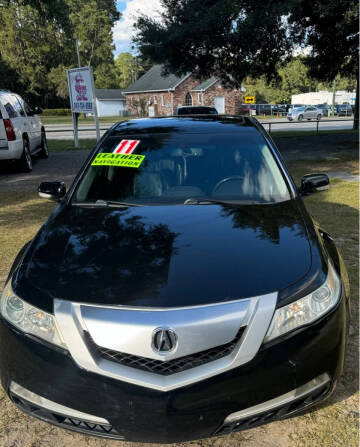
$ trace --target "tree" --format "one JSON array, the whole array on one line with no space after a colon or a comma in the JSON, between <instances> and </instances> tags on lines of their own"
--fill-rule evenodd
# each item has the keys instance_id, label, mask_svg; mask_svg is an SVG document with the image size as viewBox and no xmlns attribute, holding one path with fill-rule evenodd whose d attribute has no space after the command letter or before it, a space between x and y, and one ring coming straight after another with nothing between
<instances>
[{"instance_id":1,"label":"tree","mask_svg":"<svg viewBox=\"0 0 360 447\"><path fill-rule=\"evenodd\" d=\"M59 98L66 99L69 97L66 72L66 67L63 65L59 65L58 67L52 68L48 76L49 82L51 86L55 89L56 94Z\"/></svg>"},{"instance_id":2,"label":"tree","mask_svg":"<svg viewBox=\"0 0 360 447\"><path fill-rule=\"evenodd\" d=\"M66 69L77 66L77 60L75 43L77 39L81 42L80 50L81 62L84 66L90 64L94 67L95 84L99 87L117 87L116 76L113 53L112 32L112 26L119 17L115 0L31 0L5 0L7 6L0 9L0 49L2 65L0 69L2 74L5 66L16 74L15 78L18 82L16 91L27 97L31 96L41 98L42 103L59 103L58 98L67 98ZM1 78L3 88L11 88L9 76Z\"/></svg>"},{"instance_id":3,"label":"tree","mask_svg":"<svg viewBox=\"0 0 360 447\"><path fill-rule=\"evenodd\" d=\"M357 67L358 35L358 13L356 0L274 0L262 2L255 0L162 0L163 10L160 20L145 16L140 16L136 23L138 33L134 40L142 54L153 61L164 65L164 71L182 74L191 71L200 78L217 75L225 85L239 87L245 77L249 76L254 79L264 74L267 81L278 78L277 69L279 64L284 65L291 59L295 51L305 47L311 52L304 61L309 68L309 75L319 80L332 80L338 74L356 77L358 73Z\"/></svg>"},{"instance_id":4,"label":"tree","mask_svg":"<svg viewBox=\"0 0 360 447\"><path fill-rule=\"evenodd\" d=\"M354 0L319 0L315 2L310 0L302 0L294 4L289 20L295 44L310 47L311 51L305 61L309 69L310 76L322 81L330 82L339 75L357 79L354 128L358 128L359 122L359 67L358 63L359 41L359 17L358 2Z\"/></svg>"},{"instance_id":5,"label":"tree","mask_svg":"<svg viewBox=\"0 0 360 447\"><path fill-rule=\"evenodd\" d=\"M115 61L115 64L118 78L121 88L128 87L134 81L134 77L132 72L132 68L134 63L135 57L128 52L124 52L119 54Z\"/></svg>"},{"instance_id":6,"label":"tree","mask_svg":"<svg viewBox=\"0 0 360 447\"><path fill-rule=\"evenodd\" d=\"M304 93L316 90L316 83L309 75L309 71L303 61L302 57L295 58L285 65L283 65L279 68L278 72L281 79L281 85L283 90L286 91L289 97L294 94Z\"/></svg>"}]
</instances>

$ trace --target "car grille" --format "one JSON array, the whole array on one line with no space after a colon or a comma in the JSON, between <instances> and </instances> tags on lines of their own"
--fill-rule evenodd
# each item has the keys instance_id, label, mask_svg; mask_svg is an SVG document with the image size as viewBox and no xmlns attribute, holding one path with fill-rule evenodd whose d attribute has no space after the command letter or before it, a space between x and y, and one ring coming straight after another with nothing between
<instances>
[{"instance_id":1,"label":"car grille","mask_svg":"<svg viewBox=\"0 0 360 447\"><path fill-rule=\"evenodd\" d=\"M88 332L85 333L88 346L94 354L104 359L126 366L165 376L181 372L222 358L232 353L235 347L240 340L245 330L245 327L241 327L235 338L229 343L169 361L162 361L133 355L112 350L96 345Z\"/></svg>"},{"instance_id":2,"label":"car grille","mask_svg":"<svg viewBox=\"0 0 360 447\"><path fill-rule=\"evenodd\" d=\"M321 400L325 398L330 391L331 385L332 384L328 383L303 397L274 409L263 413L250 416L227 424L223 424L213 435L223 435L242 430L245 430L277 420L283 419L301 411Z\"/></svg>"},{"instance_id":3,"label":"car grille","mask_svg":"<svg viewBox=\"0 0 360 447\"><path fill-rule=\"evenodd\" d=\"M10 392L10 396L15 405L20 408L24 412L47 422L66 429L86 434L114 439L124 440L125 439L111 424L97 424L64 415L60 415L26 400Z\"/></svg>"}]
</instances>

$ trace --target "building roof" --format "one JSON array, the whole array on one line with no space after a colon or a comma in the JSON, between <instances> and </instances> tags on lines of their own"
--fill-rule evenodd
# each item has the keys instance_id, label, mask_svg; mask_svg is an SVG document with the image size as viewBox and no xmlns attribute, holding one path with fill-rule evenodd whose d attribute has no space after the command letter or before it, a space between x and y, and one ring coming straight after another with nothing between
<instances>
[{"instance_id":1,"label":"building roof","mask_svg":"<svg viewBox=\"0 0 360 447\"><path fill-rule=\"evenodd\" d=\"M202 82L192 89L192 91L196 92L199 91L205 91L215 83L218 81L218 78L214 77L212 77Z\"/></svg>"},{"instance_id":2,"label":"building roof","mask_svg":"<svg viewBox=\"0 0 360 447\"><path fill-rule=\"evenodd\" d=\"M123 90L119 89L95 89L95 94L97 99L102 100L124 100L126 99L124 95L123 94Z\"/></svg>"},{"instance_id":3,"label":"building roof","mask_svg":"<svg viewBox=\"0 0 360 447\"><path fill-rule=\"evenodd\" d=\"M130 86L124 90L124 93L132 93L165 91L171 90L175 88L182 80L183 80L190 75L188 74L180 77L176 75L172 74L165 76L162 75L162 65L155 65Z\"/></svg>"}]
</instances>

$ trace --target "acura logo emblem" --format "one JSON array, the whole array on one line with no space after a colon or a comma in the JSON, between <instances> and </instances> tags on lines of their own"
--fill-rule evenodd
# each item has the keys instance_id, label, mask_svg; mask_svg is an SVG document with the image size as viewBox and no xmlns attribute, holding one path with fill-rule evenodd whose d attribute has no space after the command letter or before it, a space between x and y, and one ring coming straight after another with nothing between
<instances>
[{"instance_id":1,"label":"acura logo emblem","mask_svg":"<svg viewBox=\"0 0 360 447\"><path fill-rule=\"evenodd\" d=\"M170 352L174 350L177 344L177 336L175 332L171 329L162 328L158 328L154 330L152 343L153 349L157 352L162 353L166 353Z\"/></svg>"}]
</instances>

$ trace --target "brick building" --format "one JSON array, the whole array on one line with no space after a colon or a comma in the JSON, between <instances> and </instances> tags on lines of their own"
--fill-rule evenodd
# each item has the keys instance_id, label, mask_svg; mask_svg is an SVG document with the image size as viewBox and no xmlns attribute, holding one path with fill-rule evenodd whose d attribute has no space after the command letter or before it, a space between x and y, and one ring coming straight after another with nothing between
<instances>
[{"instance_id":1,"label":"brick building","mask_svg":"<svg viewBox=\"0 0 360 447\"><path fill-rule=\"evenodd\" d=\"M201 82L189 74L179 77L172 74L165 76L161 75L162 67L159 65L155 65L147 72L124 91L123 92L126 98L126 106L131 115L158 116L169 116L175 114L177 107L187 105L200 105L213 106L222 114L237 114L241 105L242 94L241 90L224 88L217 78L211 78Z\"/></svg>"}]
</instances>

